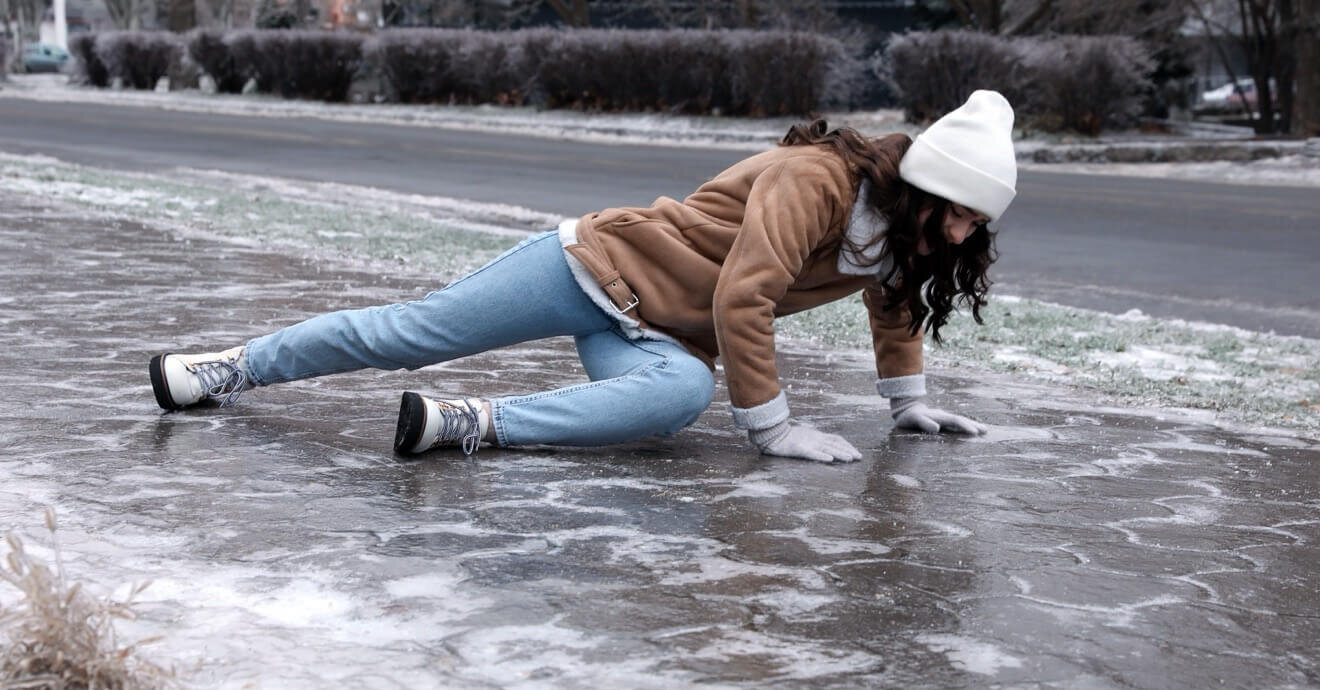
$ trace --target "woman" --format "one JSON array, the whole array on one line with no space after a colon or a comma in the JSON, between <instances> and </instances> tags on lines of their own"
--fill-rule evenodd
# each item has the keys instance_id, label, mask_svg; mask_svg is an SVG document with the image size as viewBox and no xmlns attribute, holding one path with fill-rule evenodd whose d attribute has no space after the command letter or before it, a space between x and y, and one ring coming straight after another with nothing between
<instances>
[{"instance_id":1,"label":"woman","mask_svg":"<svg viewBox=\"0 0 1320 690\"><path fill-rule=\"evenodd\" d=\"M571 334L591 382L551 391L494 399L435 400L404 392L394 448L408 454L454 445L471 455L482 442L503 446L534 444L601 445L674 432L694 422L712 400L714 359L722 357L736 424L764 454L824 461L857 461L861 453L842 437L793 422L775 370L773 319L863 291L874 339L879 394L888 398L897 426L927 431L985 432L982 424L926 406L921 333L928 328L936 340L957 299L970 306L977 322L989 283L984 273L995 257L989 222L998 219L1015 195L1016 169L1011 137L1013 110L998 92L980 91L913 140L902 134L869 141L850 129L827 132L823 121L793 127L778 148L736 163L681 202L662 197L649 208L615 208L588 215L525 241L480 269L419 301L322 315L223 352L193 355L165 354L152 359L149 370L158 404L169 410L211 399L228 404L247 388L369 367L413 369L522 341Z\"/></svg>"}]
</instances>

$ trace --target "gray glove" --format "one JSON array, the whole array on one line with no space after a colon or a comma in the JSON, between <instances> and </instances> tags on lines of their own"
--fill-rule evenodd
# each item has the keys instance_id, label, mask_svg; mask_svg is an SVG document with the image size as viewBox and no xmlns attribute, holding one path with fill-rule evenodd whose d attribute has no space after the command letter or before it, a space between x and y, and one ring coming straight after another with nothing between
<instances>
[{"instance_id":1,"label":"gray glove","mask_svg":"<svg viewBox=\"0 0 1320 690\"><path fill-rule=\"evenodd\" d=\"M927 433L946 431L977 435L986 433L988 427L969 418L927 406L923 401L925 396L903 398L890 398L891 413L897 427L917 430Z\"/></svg>"},{"instance_id":2,"label":"gray glove","mask_svg":"<svg viewBox=\"0 0 1320 690\"><path fill-rule=\"evenodd\" d=\"M862 455L854 446L841 436L820 431L808 425L792 423L787 419L775 425L764 429L753 429L748 431L748 436L752 443L764 454L805 459L823 462L852 462L860 459Z\"/></svg>"}]
</instances>

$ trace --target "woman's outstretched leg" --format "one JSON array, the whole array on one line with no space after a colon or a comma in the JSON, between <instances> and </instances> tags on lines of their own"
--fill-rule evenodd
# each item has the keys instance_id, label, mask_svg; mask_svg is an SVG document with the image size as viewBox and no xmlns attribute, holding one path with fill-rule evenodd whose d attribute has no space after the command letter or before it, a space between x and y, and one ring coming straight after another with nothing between
<instances>
[{"instance_id":1,"label":"woman's outstretched leg","mask_svg":"<svg viewBox=\"0 0 1320 690\"><path fill-rule=\"evenodd\" d=\"M578 335L609 329L614 322L576 284L554 232L531 237L483 267L423 299L405 303L324 314L248 342L245 346L203 355L160 355L152 359L150 370L157 401L164 409L177 409L209 398L231 403L243 389L364 368L413 369L510 344L557 335Z\"/></svg>"},{"instance_id":2,"label":"woman's outstretched leg","mask_svg":"<svg viewBox=\"0 0 1320 690\"><path fill-rule=\"evenodd\" d=\"M592 381L551 391L489 400L434 400L412 393L404 394L395 441L396 450L406 453L422 452L435 447L459 445L469 455L483 438L502 446L543 444L592 446L619 443L658 434L671 434L694 422L712 399L715 380L705 363L674 343L647 340L629 340L615 329L576 336L578 352Z\"/></svg>"}]
</instances>

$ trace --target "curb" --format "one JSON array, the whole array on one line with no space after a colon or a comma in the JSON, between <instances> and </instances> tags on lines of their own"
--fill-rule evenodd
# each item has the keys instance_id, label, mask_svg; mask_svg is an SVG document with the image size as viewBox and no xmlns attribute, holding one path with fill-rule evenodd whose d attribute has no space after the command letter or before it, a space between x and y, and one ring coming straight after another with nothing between
<instances>
[{"instance_id":1,"label":"curb","mask_svg":"<svg viewBox=\"0 0 1320 690\"><path fill-rule=\"evenodd\" d=\"M1049 145L1018 152L1018 159L1039 163L1183 163L1216 161L1245 162L1299 155L1320 160L1320 137L1303 141L1240 142L1208 142L1202 141L1141 144L1121 144Z\"/></svg>"}]
</instances>

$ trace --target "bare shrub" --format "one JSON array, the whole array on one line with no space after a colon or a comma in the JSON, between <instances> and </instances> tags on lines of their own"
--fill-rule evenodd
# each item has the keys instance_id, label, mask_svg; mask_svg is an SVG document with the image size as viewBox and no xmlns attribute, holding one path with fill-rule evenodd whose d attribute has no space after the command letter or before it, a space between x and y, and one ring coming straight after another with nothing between
<instances>
[{"instance_id":1,"label":"bare shrub","mask_svg":"<svg viewBox=\"0 0 1320 690\"><path fill-rule=\"evenodd\" d=\"M285 43L284 68L276 91L286 98L297 97L336 102L345 102L349 87L361 63L362 37L356 34L309 31L280 32Z\"/></svg>"},{"instance_id":2,"label":"bare shrub","mask_svg":"<svg viewBox=\"0 0 1320 690\"><path fill-rule=\"evenodd\" d=\"M794 31L710 30L533 29L509 32L440 29L405 29L380 32L367 40L355 34L308 31L240 31L224 34L202 30L169 44L174 52L157 49L158 40L139 33L133 40L108 34L97 40L95 55L107 64L112 78L132 63L129 48L152 47L150 64L156 79L167 73L170 62L183 63L174 73L188 75L193 64L213 78L220 91L237 92L254 79L258 90L286 97L344 101L355 76L378 76L387 97L406 103L531 103L542 106L614 111L720 112L735 115L803 115L829 104L848 104L859 80L861 65L841 40L821 34ZM124 82L148 89L156 80L134 75ZM157 67L159 59L174 58Z\"/></svg>"},{"instance_id":3,"label":"bare shrub","mask_svg":"<svg viewBox=\"0 0 1320 690\"><path fill-rule=\"evenodd\" d=\"M201 70L213 79L219 92L237 93L241 90L244 80L237 71L224 33L216 30L198 29L186 34L185 41L188 54Z\"/></svg>"},{"instance_id":4,"label":"bare shrub","mask_svg":"<svg viewBox=\"0 0 1320 690\"><path fill-rule=\"evenodd\" d=\"M174 673L138 656L138 647L153 640L122 646L114 630L114 619L133 619L133 599L146 588L147 582L133 586L123 601L92 596L78 582L70 582L64 569L57 540L55 514L48 508L44 519L51 536L55 562L54 568L26 551L23 542L11 532L5 535L10 551L0 572L0 579L17 588L24 598L13 608L0 608L0 635L5 643L0 654L0 689L63 690L102 688L109 690L142 690L179 687Z\"/></svg>"},{"instance_id":5,"label":"bare shrub","mask_svg":"<svg viewBox=\"0 0 1320 690\"><path fill-rule=\"evenodd\" d=\"M968 31L913 32L896 38L889 44L876 70L899 90L906 117L913 122L931 121L960 106L975 89L999 90L1014 105L1019 121L1048 131L1071 130L1094 136L1104 129L1131 125L1141 113L1143 96L1153 87L1149 76L1155 64L1146 48L1133 38L1114 36L1070 36L1010 38Z\"/></svg>"},{"instance_id":6,"label":"bare shrub","mask_svg":"<svg viewBox=\"0 0 1320 690\"><path fill-rule=\"evenodd\" d=\"M507 40L497 33L474 31L465 31L450 55L449 68L461 102L468 103L520 104L524 102L527 83L530 79L523 40Z\"/></svg>"},{"instance_id":7,"label":"bare shrub","mask_svg":"<svg viewBox=\"0 0 1320 690\"><path fill-rule=\"evenodd\" d=\"M272 31L250 30L231 33L224 38L233 66L233 74L240 85L250 79L256 79L258 91L277 94L286 98L304 98L340 102L345 100L354 75L360 67L363 40L359 35L313 31Z\"/></svg>"},{"instance_id":8,"label":"bare shrub","mask_svg":"<svg viewBox=\"0 0 1320 690\"><path fill-rule=\"evenodd\" d=\"M769 115L804 115L826 104L829 81L837 75L831 72L831 63L842 61L846 53L842 41L822 35L791 31L751 32L725 32L724 37L734 78L731 112L756 116ZM835 82L836 96L839 85Z\"/></svg>"},{"instance_id":9,"label":"bare shrub","mask_svg":"<svg viewBox=\"0 0 1320 690\"><path fill-rule=\"evenodd\" d=\"M109 80L120 79L125 87L140 89L153 89L162 77L167 77L180 58L182 47L177 35L169 32L145 31L104 32L95 36L94 50L96 56L104 66Z\"/></svg>"},{"instance_id":10,"label":"bare shrub","mask_svg":"<svg viewBox=\"0 0 1320 690\"><path fill-rule=\"evenodd\" d=\"M839 65L847 63L846 51L841 41L823 35L789 31L613 30L586 29L558 32L537 64L536 83L545 93L548 107L579 107L603 110L666 110L684 112L712 112L755 116L793 114L801 115L824 105L830 95L840 94Z\"/></svg>"},{"instance_id":11,"label":"bare shrub","mask_svg":"<svg viewBox=\"0 0 1320 690\"><path fill-rule=\"evenodd\" d=\"M521 103L524 99L526 81L530 78L520 43L503 35L467 30L439 29L402 29L382 32L367 40L362 49L367 64L384 78L394 98L404 103Z\"/></svg>"},{"instance_id":12,"label":"bare shrub","mask_svg":"<svg viewBox=\"0 0 1320 690\"><path fill-rule=\"evenodd\" d=\"M401 102L498 103L530 102L548 107L616 111L720 112L743 114L802 114L821 106L831 95L845 99L857 68L838 39L798 32L585 29L575 30L534 29L497 33L462 30L417 29L382 32L368 41L363 52L370 66L382 74L395 98Z\"/></svg>"},{"instance_id":13,"label":"bare shrub","mask_svg":"<svg viewBox=\"0 0 1320 690\"><path fill-rule=\"evenodd\" d=\"M1137 121L1143 110L1143 98L1154 87L1148 76L1154 68L1154 61L1149 51L1135 39L1121 36L1061 36L1035 42L1023 51L1033 87L1027 92L1027 106L1041 128L1052 130L1067 129L1094 136L1104 129L1130 126Z\"/></svg>"},{"instance_id":14,"label":"bare shrub","mask_svg":"<svg viewBox=\"0 0 1320 690\"><path fill-rule=\"evenodd\" d=\"M907 120L921 122L933 120L958 107L977 89L991 89L999 91L1016 104L1024 82L1023 58L1017 46L1009 40L983 33L968 31L939 31L935 32L913 32L894 38L884 51L884 61L877 66L881 76L889 80L899 92Z\"/></svg>"},{"instance_id":15,"label":"bare shrub","mask_svg":"<svg viewBox=\"0 0 1320 690\"><path fill-rule=\"evenodd\" d=\"M96 34L86 33L80 33L69 36L69 50L76 60L71 81L82 84L103 88L109 85L109 76L105 66L95 52Z\"/></svg>"},{"instance_id":16,"label":"bare shrub","mask_svg":"<svg viewBox=\"0 0 1320 690\"><path fill-rule=\"evenodd\" d=\"M654 51L648 51L644 43L655 38L654 32L644 31L638 32L604 29L581 29L553 33L536 67L535 79L546 99L546 106L552 108L582 108L596 110L641 110L656 106L656 101L645 104L638 102L637 95L646 89L645 82L656 83L651 75L646 73L648 65L637 62L645 56L654 61ZM635 39L633 45L628 45L625 34Z\"/></svg>"}]
</instances>

